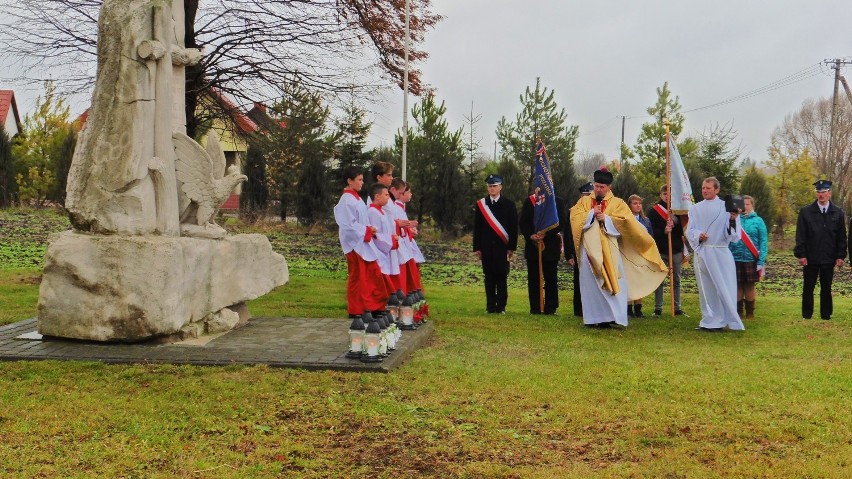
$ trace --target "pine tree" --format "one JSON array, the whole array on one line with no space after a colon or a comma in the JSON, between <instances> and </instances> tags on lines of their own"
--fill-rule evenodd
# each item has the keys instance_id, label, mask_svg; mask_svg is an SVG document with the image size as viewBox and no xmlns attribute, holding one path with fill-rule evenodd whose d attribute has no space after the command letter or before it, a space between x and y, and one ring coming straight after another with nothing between
<instances>
[{"instance_id":1,"label":"pine tree","mask_svg":"<svg viewBox=\"0 0 852 479\"><path fill-rule=\"evenodd\" d=\"M526 199L531 192L528 192L528 184L525 175L517 162L505 157L497 164L496 173L503 178L503 185L501 193L503 195L519 204ZM477 195L481 197L487 194L487 187L485 183L481 181L480 186L484 194Z\"/></svg>"},{"instance_id":2,"label":"pine tree","mask_svg":"<svg viewBox=\"0 0 852 479\"><path fill-rule=\"evenodd\" d=\"M626 201L632 194L637 194L647 200L648 199L653 198L650 193L641 191L633 173L633 167L628 164L623 164L620 170L614 175L614 179L612 185L612 191L615 196L623 199Z\"/></svg>"},{"instance_id":3,"label":"pine tree","mask_svg":"<svg viewBox=\"0 0 852 479\"><path fill-rule=\"evenodd\" d=\"M665 121L668 121L670 133L676 139L681 133L686 118L680 113L681 107L678 96L673 98L666 81L663 86L656 89L658 99L654 105L646 110L648 114L654 117L654 121L643 124L633 151L639 158L637 168L634 170L640 190L649 194L659 190L659 185L665 183L666 148L665 144L666 136L666 128Z\"/></svg>"},{"instance_id":4,"label":"pine tree","mask_svg":"<svg viewBox=\"0 0 852 479\"><path fill-rule=\"evenodd\" d=\"M482 138L478 136L476 124L481 121L482 115L475 115L473 111L473 104L471 104L471 111L469 115L465 115L464 142L463 148L466 156L463 171L465 178L465 194L464 205L474 205L480 196L477 186L485 176L482 175L485 161L482 152L480 151ZM462 220L465 232L473 229L473 215L463 215Z\"/></svg>"},{"instance_id":5,"label":"pine tree","mask_svg":"<svg viewBox=\"0 0 852 479\"><path fill-rule=\"evenodd\" d=\"M751 195L753 199L755 210L761 217L770 231L775 223L775 206L773 201L772 192L767 178L753 163L746 171L742 178L739 188L739 193L743 195Z\"/></svg>"},{"instance_id":6,"label":"pine tree","mask_svg":"<svg viewBox=\"0 0 852 479\"><path fill-rule=\"evenodd\" d=\"M15 181L13 156L12 153L12 143L4 127L0 127L0 208L10 206L15 202L17 194L17 185Z\"/></svg>"},{"instance_id":7,"label":"pine tree","mask_svg":"<svg viewBox=\"0 0 852 479\"><path fill-rule=\"evenodd\" d=\"M266 158L266 171L270 194L280 201L280 216L284 221L302 195L311 193L300 189L298 181L311 173L322 176L328 181L326 168L305 170L304 161L309 156L318 154L324 159L332 157L334 144L337 140L337 135L329 135L326 129L330 113L329 108L324 105L318 93L310 91L293 83L286 88L288 95L271 107L271 115L276 121L283 122L285 127L268 135L268 154ZM328 194L328 188L324 188L324 194Z\"/></svg>"},{"instance_id":8,"label":"pine tree","mask_svg":"<svg viewBox=\"0 0 852 479\"><path fill-rule=\"evenodd\" d=\"M721 184L720 194L734 193L739 180L741 148L733 145L737 134L730 126L721 126L717 125L698 140L698 149L694 158L697 165L704 173L706 177L713 176L717 178Z\"/></svg>"},{"instance_id":9,"label":"pine tree","mask_svg":"<svg viewBox=\"0 0 852 479\"><path fill-rule=\"evenodd\" d=\"M264 215L267 210L269 201L269 193L266 175L265 155L262 142L257 141L251 141L246 154L244 170L247 180L243 185L240 197L240 216L251 224Z\"/></svg>"},{"instance_id":10,"label":"pine tree","mask_svg":"<svg viewBox=\"0 0 852 479\"><path fill-rule=\"evenodd\" d=\"M335 173L339 174L345 167L352 165L364 170L368 167L370 160L370 153L364 151L372 125L366 119L367 111L357 103L353 97L348 104L344 105L342 117L335 121L339 137L336 156L338 163Z\"/></svg>"},{"instance_id":11,"label":"pine tree","mask_svg":"<svg viewBox=\"0 0 852 479\"><path fill-rule=\"evenodd\" d=\"M540 78L537 78L535 88L531 90L529 86L519 98L523 107L521 112L517 114L515 120L511 122L504 117L498 122L496 133L498 141L509 160L516 162L523 173L526 190L531 190L533 182L536 141L536 135L540 136L547 149L557 196L579 183L573 168L573 161L576 150L576 142L578 134L578 126L567 126L567 114L564 109L559 109L554 99L555 91L541 86ZM520 196L513 200L520 201Z\"/></svg>"},{"instance_id":12,"label":"pine tree","mask_svg":"<svg viewBox=\"0 0 852 479\"><path fill-rule=\"evenodd\" d=\"M295 199L296 215L301 225L310 226L329 218L329 194L330 186L326 166L321 148L306 150L298 182L300 193Z\"/></svg>"},{"instance_id":13,"label":"pine tree","mask_svg":"<svg viewBox=\"0 0 852 479\"><path fill-rule=\"evenodd\" d=\"M413 105L412 114L416 124L415 128L409 130L408 147L408 178L419 192L413 199L415 216L422 223L424 215L429 215L435 222L438 228L447 233L455 233L462 222L461 217L465 196L464 182L462 175L462 162L464 158L461 140L462 131L451 132L445 119L446 107L442 101L439 106L433 94L427 94L419 104ZM397 153L401 150L402 137L397 134L396 141Z\"/></svg>"}]
</instances>

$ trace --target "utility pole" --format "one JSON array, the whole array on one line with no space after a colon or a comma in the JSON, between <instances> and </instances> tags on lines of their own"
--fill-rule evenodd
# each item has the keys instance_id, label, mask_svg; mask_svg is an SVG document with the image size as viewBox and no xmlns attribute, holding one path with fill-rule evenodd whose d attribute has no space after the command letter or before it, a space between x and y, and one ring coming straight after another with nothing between
<instances>
[{"instance_id":1,"label":"utility pole","mask_svg":"<svg viewBox=\"0 0 852 479\"><path fill-rule=\"evenodd\" d=\"M848 65L852 64L852 61L848 61L840 59L835 59L833 60L825 60L824 64L834 64L830 67L835 70L833 95L832 102L829 142L829 147L828 151L827 162L830 168L829 175L830 180L833 176L833 171L836 163L834 153L834 137L836 126L836 113L839 89L841 81L840 68L844 65Z\"/></svg>"},{"instance_id":2,"label":"utility pole","mask_svg":"<svg viewBox=\"0 0 852 479\"><path fill-rule=\"evenodd\" d=\"M622 116L621 140L620 149L620 161L623 166L624 160L624 148L625 130L625 126L626 116Z\"/></svg>"},{"instance_id":3,"label":"utility pole","mask_svg":"<svg viewBox=\"0 0 852 479\"><path fill-rule=\"evenodd\" d=\"M403 108L404 112L403 123L403 132L401 158L401 178L405 182L407 174L407 151L408 129L408 119L409 67L409 53L410 31L410 9L409 0L405 1L405 32L404 55L404 77L403 81L404 95Z\"/></svg>"}]
</instances>

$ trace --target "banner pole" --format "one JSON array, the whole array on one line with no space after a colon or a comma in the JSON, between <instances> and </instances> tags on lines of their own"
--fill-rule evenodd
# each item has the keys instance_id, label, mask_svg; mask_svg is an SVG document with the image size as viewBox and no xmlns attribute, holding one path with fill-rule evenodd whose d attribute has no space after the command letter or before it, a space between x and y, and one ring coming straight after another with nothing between
<instances>
[{"instance_id":1,"label":"banner pole","mask_svg":"<svg viewBox=\"0 0 852 479\"><path fill-rule=\"evenodd\" d=\"M671 136L668 121L665 121L666 135L666 188L667 206L669 219L673 221L672 215L673 215L671 191L671 165L670 152ZM667 235L668 243L668 259L670 286L670 311L671 317L675 317L675 307L674 302L675 298L674 285L673 258L672 233L670 230Z\"/></svg>"},{"instance_id":2,"label":"banner pole","mask_svg":"<svg viewBox=\"0 0 852 479\"><path fill-rule=\"evenodd\" d=\"M542 240L538 244L538 259L539 281L539 309L541 313L544 313L544 287L543 264L543 249L544 245Z\"/></svg>"}]
</instances>

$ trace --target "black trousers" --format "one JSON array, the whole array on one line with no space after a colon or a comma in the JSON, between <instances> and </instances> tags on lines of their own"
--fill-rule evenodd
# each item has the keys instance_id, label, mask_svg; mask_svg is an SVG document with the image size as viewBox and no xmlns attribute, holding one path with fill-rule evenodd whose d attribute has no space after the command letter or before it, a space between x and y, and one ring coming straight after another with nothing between
<instances>
[{"instance_id":1,"label":"black trousers","mask_svg":"<svg viewBox=\"0 0 852 479\"><path fill-rule=\"evenodd\" d=\"M544 283L544 313L549 314L556 312L559 305L557 278L558 259L555 261L543 261L542 264ZM539 265L537 256L533 259L527 259L527 271L528 293L530 308L530 312L540 312L540 298L541 290L539 282Z\"/></svg>"},{"instance_id":2,"label":"black trousers","mask_svg":"<svg viewBox=\"0 0 852 479\"><path fill-rule=\"evenodd\" d=\"M482 264L486 296L486 310L490 313L499 313L505 311L508 297L507 286L507 281L509 270L509 261L505 258L499 259L482 257Z\"/></svg>"},{"instance_id":3,"label":"black trousers","mask_svg":"<svg viewBox=\"0 0 852 479\"><path fill-rule=\"evenodd\" d=\"M812 318L814 307L814 292L817 280L819 278L820 288L820 317L823 319L829 319L833 312L833 303L831 289L835 264L827 264L811 265L803 266L802 316L805 318Z\"/></svg>"},{"instance_id":4,"label":"black trousers","mask_svg":"<svg viewBox=\"0 0 852 479\"><path fill-rule=\"evenodd\" d=\"M573 304L574 316L581 317L583 316L582 304L581 300L580 287L579 272L577 260L573 266Z\"/></svg>"}]
</instances>

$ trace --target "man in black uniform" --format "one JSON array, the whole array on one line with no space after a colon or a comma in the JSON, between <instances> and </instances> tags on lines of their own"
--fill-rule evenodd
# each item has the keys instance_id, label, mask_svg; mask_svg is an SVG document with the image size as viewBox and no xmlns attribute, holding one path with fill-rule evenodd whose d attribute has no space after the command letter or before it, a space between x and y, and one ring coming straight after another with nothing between
<instances>
[{"instance_id":1,"label":"man in black uniform","mask_svg":"<svg viewBox=\"0 0 852 479\"><path fill-rule=\"evenodd\" d=\"M534 223L536 195L531 195L523 204L519 222L520 231L526 240L524 252L527 265L528 279L528 292L531 314L555 314L559 304L557 278L557 271L558 263L562 253L562 240L559 227L552 228L542 235L536 232ZM539 243L543 244L542 257L542 266L544 285L544 311L540 310L541 304L541 290L539 270ZM561 198L555 197L557 214L560 221L564 221L563 206Z\"/></svg>"},{"instance_id":2,"label":"man in black uniform","mask_svg":"<svg viewBox=\"0 0 852 479\"><path fill-rule=\"evenodd\" d=\"M580 294L578 262L573 240L573 235L570 223L570 215L564 217L560 216L564 221L563 237L565 240L565 255L566 259L573 269L573 302L574 316L583 317L582 304ZM581 197L590 195L594 188L592 183L589 182L579 187Z\"/></svg>"},{"instance_id":3,"label":"man in black uniform","mask_svg":"<svg viewBox=\"0 0 852 479\"><path fill-rule=\"evenodd\" d=\"M675 315L680 315L684 314L681 308L681 276L685 250L683 238L684 234L681 219L676 215L670 215L668 207L668 194L667 185L663 184L660 190L660 201L649 210L647 215L652 224L653 238L664 263L672 265ZM655 304L654 315L659 317L662 313L665 280L655 292ZM671 263L669 261L669 250L668 243L669 233L671 233L672 254Z\"/></svg>"},{"instance_id":4,"label":"man in black uniform","mask_svg":"<svg viewBox=\"0 0 852 479\"><path fill-rule=\"evenodd\" d=\"M504 313L508 299L507 282L509 264L517 245L518 217L514 202L500 195L502 188L502 177L495 174L487 176L488 196L477 201L475 212L473 238L473 250L481 260L484 278L488 313Z\"/></svg>"},{"instance_id":5,"label":"man in black uniform","mask_svg":"<svg viewBox=\"0 0 852 479\"><path fill-rule=\"evenodd\" d=\"M798 215L794 253L803 267L802 315L804 319L811 319L814 307L814 289L818 278L820 283L820 318L829 321L833 312L831 288L835 267L839 268L843 265L847 252L847 236L845 216L842 209L830 202L832 182L825 180L820 180L814 183L817 198L815 202L802 208Z\"/></svg>"}]
</instances>

